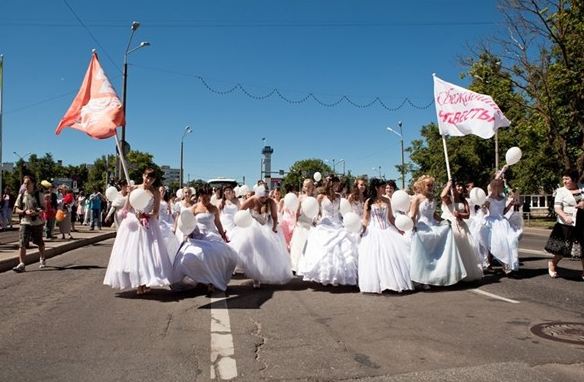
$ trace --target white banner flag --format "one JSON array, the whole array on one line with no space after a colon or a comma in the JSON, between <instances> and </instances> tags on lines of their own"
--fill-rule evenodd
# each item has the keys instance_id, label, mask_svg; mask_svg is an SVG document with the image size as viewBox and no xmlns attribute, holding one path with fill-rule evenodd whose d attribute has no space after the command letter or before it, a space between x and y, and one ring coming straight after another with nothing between
<instances>
[{"instance_id":1,"label":"white banner flag","mask_svg":"<svg viewBox=\"0 0 584 382\"><path fill-rule=\"evenodd\" d=\"M444 81L434 75L434 97L436 108L439 129L441 135L458 136L462 136L473 134L485 139L491 138L495 133L498 128L510 126L510 122L504 115L497 105L490 96L480 94Z\"/></svg>"}]
</instances>

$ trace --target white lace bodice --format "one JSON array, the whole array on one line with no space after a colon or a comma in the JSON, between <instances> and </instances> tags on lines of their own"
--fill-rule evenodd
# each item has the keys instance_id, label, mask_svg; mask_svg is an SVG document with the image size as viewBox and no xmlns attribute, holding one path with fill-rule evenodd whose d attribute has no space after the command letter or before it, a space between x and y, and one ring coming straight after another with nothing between
<instances>
[{"instance_id":1,"label":"white lace bodice","mask_svg":"<svg viewBox=\"0 0 584 382\"><path fill-rule=\"evenodd\" d=\"M162 221L172 224L173 222L172 216L169 210L169 204L165 201L163 199L160 203L159 214L159 220Z\"/></svg>"},{"instance_id":2,"label":"white lace bodice","mask_svg":"<svg viewBox=\"0 0 584 382\"><path fill-rule=\"evenodd\" d=\"M391 224L388 219L388 209L387 205L383 204L382 205L372 204L370 214L369 224L377 228L381 229L385 229L389 228Z\"/></svg>"},{"instance_id":3,"label":"white lace bodice","mask_svg":"<svg viewBox=\"0 0 584 382\"><path fill-rule=\"evenodd\" d=\"M250 212L253 218L261 224L264 225L270 220L270 214L268 213L261 213L254 209L251 209Z\"/></svg>"},{"instance_id":4,"label":"white lace bodice","mask_svg":"<svg viewBox=\"0 0 584 382\"><path fill-rule=\"evenodd\" d=\"M340 216L340 198L336 198L332 203L328 197L324 197L321 202L321 215L322 219L328 219L336 223L341 223Z\"/></svg>"},{"instance_id":5,"label":"white lace bodice","mask_svg":"<svg viewBox=\"0 0 584 382\"><path fill-rule=\"evenodd\" d=\"M196 213L195 217L199 233L205 235L209 233L214 233L219 234L215 224L215 215L206 211L205 213Z\"/></svg>"},{"instance_id":6,"label":"white lace bodice","mask_svg":"<svg viewBox=\"0 0 584 382\"><path fill-rule=\"evenodd\" d=\"M352 210L360 217L364 216L363 215L364 209L364 202L362 201L355 201L351 203Z\"/></svg>"},{"instance_id":7,"label":"white lace bodice","mask_svg":"<svg viewBox=\"0 0 584 382\"><path fill-rule=\"evenodd\" d=\"M436 222L434 218L434 214L436 209L436 205L435 201L431 200L425 199L419 204L418 209L418 223L424 223L427 225L436 225Z\"/></svg>"},{"instance_id":8,"label":"white lace bodice","mask_svg":"<svg viewBox=\"0 0 584 382\"><path fill-rule=\"evenodd\" d=\"M233 220L234 216L238 211L239 210L238 206L232 203L226 203L222 211L222 214L228 217L232 220Z\"/></svg>"}]
</instances>

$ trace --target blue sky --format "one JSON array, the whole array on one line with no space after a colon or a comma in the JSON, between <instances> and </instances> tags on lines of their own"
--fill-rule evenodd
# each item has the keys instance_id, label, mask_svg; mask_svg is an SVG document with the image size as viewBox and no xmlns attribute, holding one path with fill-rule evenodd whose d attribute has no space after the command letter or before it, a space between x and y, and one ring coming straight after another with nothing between
<instances>
[{"instance_id":1,"label":"blue sky","mask_svg":"<svg viewBox=\"0 0 584 382\"><path fill-rule=\"evenodd\" d=\"M120 97L122 88L121 66L133 19L142 22L131 47L147 40L152 45L129 55L127 99L127 140L134 149L153 153L156 163L178 168L180 140L184 127L190 124L195 132L185 138L185 178L246 177L247 184L260 177L262 137L273 147L272 170L286 169L297 160L308 158L345 160L345 168L355 174L378 175L378 165L386 178L399 178L394 166L400 163L399 137L385 130L402 122L406 146L419 136L420 126L436 120L434 105L421 111L407 104L393 112L376 105L359 109L344 102L334 107L323 107L312 100L299 104L288 104L276 96L258 102L237 90L224 96L211 93L196 76L201 76L215 89L228 89L238 83L259 96L276 88L285 96L295 100L312 93L325 102L332 102L345 95L362 104L379 97L390 107L398 106L407 97L416 105L427 105L432 99L432 73L465 87L469 82L460 80L459 57L468 55L468 47L500 31L501 15L497 12L495 0L331 1L136 1L26 0L0 2L0 54L4 54L3 162L15 162L17 154L50 152L66 164L92 163L97 156L114 152L114 141L94 141L76 130L67 129L58 137L53 132L76 94L89 62L92 47L97 49L100 61Z\"/></svg>"}]
</instances>

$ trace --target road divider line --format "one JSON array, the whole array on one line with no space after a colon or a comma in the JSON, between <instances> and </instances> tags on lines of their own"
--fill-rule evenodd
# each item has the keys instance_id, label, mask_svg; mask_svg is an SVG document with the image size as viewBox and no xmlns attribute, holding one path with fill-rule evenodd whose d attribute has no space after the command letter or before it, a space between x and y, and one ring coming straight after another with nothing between
<instances>
[{"instance_id":1,"label":"road divider line","mask_svg":"<svg viewBox=\"0 0 584 382\"><path fill-rule=\"evenodd\" d=\"M550 258L554 257L553 256L553 255L543 250L539 250L529 249L519 248L519 252L522 253L535 255L539 255L543 257Z\"/></svg>"},{"instance_id":2,"label":"road divider line","mask_svg":"<svg viewBox=\"0 0 584 382\"><path fill-rule=\"evenodd\" d=\"M211 357L210 376L212 380L218 379L221 380L230 380L238 376L234 350L234 345L231 330L229 316L225 293L219 298L211 298Z\"/></svg>"},{"instance_id":3,"label":"road divider line","mask_svg":"<svg viewBox=\"0 0 584 382\"><path fill-rule=\"evenodd\" d=\"M520 302L516 300L509 299L501 296L478 289L471 289L470 292L481 295L489 297L506 302L514 304L519 304Z\"/></svg>"}]
</instances>

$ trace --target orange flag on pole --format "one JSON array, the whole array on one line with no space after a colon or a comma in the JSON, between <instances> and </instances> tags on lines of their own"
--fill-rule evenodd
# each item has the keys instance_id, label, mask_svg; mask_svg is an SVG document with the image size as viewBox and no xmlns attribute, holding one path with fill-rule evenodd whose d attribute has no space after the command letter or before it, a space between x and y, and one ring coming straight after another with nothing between
<instances>
[{"instance_id":1,"label":"orange flag on pole","mask_svg":"<svg viewBox=\"0 0 584 382\"><path fill-rule=\"evenodd\" d=\"M103 139L113 137L116 133L116 128L124 124L125 120L123 106L98 61L97 55L94 51L83 82L79 91L68 110L60 122L56 130L56 134L59 135L63 128L70 127L83 131L94 139Z\"/></svg>"}]
</instances>

